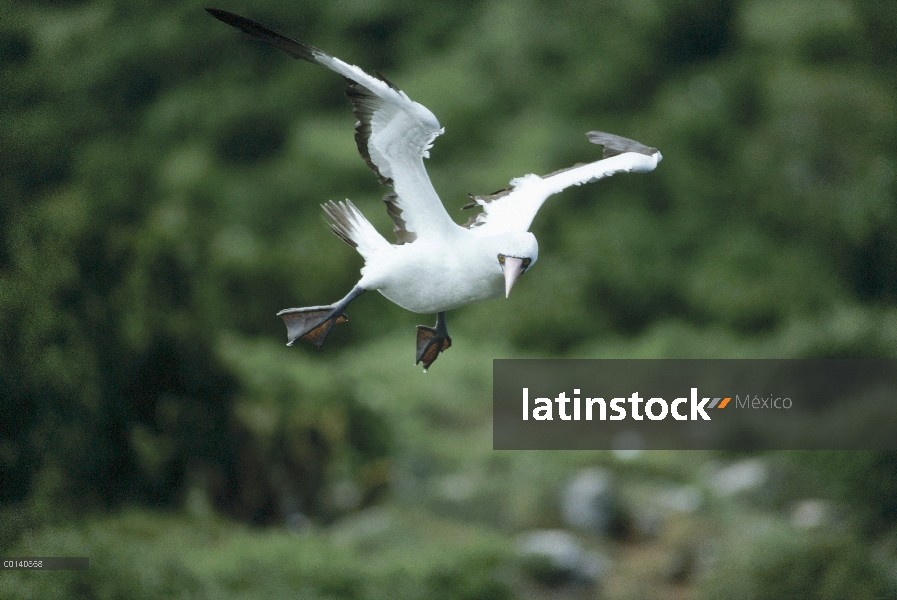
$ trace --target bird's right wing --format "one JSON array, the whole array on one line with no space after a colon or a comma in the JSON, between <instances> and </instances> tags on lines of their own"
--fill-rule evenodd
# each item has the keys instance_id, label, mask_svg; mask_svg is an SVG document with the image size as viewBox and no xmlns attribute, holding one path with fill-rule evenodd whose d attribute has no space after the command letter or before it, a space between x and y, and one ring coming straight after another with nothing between
<instances>
[{"instance_id":1,"label":"bird's right wing","mask_svg":"<svg viewBox=\"0 0 897 600\"><path fill-rule=\"evenodd\" d=\"M547 198L573 185L588 183L622 172L648 172L654 169L662 157L658 150L616 135L596 131L586 134L592 143L604 146L603 159L592 163L578 165L540 177L532 174L512 180L508 188L487 196L471 196L473 201L463 208L482 207L482 212L475 215L466 225L474 234L485 236L514 231L527 231L539 209Z\"/></svg>"},{"instance_id":2,"label":"bird's right wing","mask_svg":"<svg viewBox=\"0 0 897 600\"><path fill-rule=\"evenodd\" d=\"M445 210L429 179L423 163L435 138L443 132L437 119L426 107L414 101L382 76L374 77L360 69L320 50L247 18L223 10L208 8L208 12L217 19L287 53L291 56L325 67L343 76L349 83L347 94L351 100L356 118L355 139L361 155L383 184L392 186L395 190L384 197L400 243L413 241L417 235L424 233L444 234L457 227Z\"/></svg>"}]
</instances>

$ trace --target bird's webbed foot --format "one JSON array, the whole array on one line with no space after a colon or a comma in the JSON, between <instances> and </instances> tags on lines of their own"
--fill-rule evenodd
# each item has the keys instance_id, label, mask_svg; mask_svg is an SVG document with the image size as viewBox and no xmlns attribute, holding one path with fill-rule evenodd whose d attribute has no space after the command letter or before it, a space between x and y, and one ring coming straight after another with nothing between
<instances>
[{"instance_id":1,"label":"bird's webbed foot","mask_svg":"<svg viewBox=\"0 0 897 600\"><path fill-rule=\"evenodd\" d=\"M348 318L343 312L347 305L366 290L356 286L348 295L335 304L324 306L285 309L277 313L283 320L287 327L288 333L288 345L292 345L296 339L302 338L310 341L320 348L326 340L333 326L337 323L348 322Z\"/></svg>"},{"instance_id":2,"label":"bird's webbed foot","mask_svg":"<svg viewBox=\"0 0 897 600\"><path fill-rule=\"evenodd\" d=\"M332 314L333 306L324 307L315 307L286 309L278 313L287 326L289 340L287 345L291 345L299 338L309 340L320 348L326 340L334 324L348 321L348 317L344 313Z\"/></svg>"},{"instance_id":3,"label":"bird's webbed foot","mask_svg":"<svg viewBox=\"0 0 897 600\"><path fill-rule=\"evenodd\" d=\"M423 362L423 369L425 373L430 366L438 357L440 353L451 347L451 339L447 331L445 316L445 312L440 312L437 316L437 322L435 328L419 325L417 336L417 351L416 364Z\"/></svg>"}]
</instances>

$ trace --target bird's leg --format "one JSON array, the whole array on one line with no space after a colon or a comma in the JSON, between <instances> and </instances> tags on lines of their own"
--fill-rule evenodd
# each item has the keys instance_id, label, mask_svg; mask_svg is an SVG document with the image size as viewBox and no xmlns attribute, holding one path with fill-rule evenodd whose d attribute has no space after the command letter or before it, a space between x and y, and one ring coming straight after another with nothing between
<instances>
[{"instance_id":1,"label":"bird's leg","mask_svg":"<svg viewBox=\"0 0 897 600\"><path fill-rule=\"evenodd\" d=\"M439 354L451 346L451 339L448 334L447 330L445 312L438 312L437 317L436 328L419 325L417 336L417 353L416 364L423 362L424 373L437 358Z\"/></svg>"},{"instance_id":2,"label":"bird's leg","mask_svg":"<svg viewBox=\"0 0 897 600\"><path fill-rule=\"evenodd\" d=\"M287 327L289 340L287 345L292 345L295 340L299 338L307 339L320 348L326 340L334 324L348 321L348 317L343 312L352 301L367 290L359 286L356 286L342 299L333 305L285 309L277 313L284 321Z\"/></svg>"}]
</instances>

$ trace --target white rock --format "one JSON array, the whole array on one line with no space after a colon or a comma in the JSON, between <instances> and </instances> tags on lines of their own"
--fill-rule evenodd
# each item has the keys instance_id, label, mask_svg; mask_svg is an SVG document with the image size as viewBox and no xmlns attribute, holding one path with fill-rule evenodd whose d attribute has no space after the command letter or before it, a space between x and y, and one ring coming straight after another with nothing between
<instances>
[{"instance_id":1,"label":"white rock","mask_svg":"<svg viewBox=\"0 0 897 600\"><path fill-rule=\"evenodd\" d=\"M768 479L770 473L767 465L762 459L746 459L731 464L718 470L709 477L708 484L717 496L727 498L743 492L754 490L762 486Z\"/></svg>"}]
</instances>

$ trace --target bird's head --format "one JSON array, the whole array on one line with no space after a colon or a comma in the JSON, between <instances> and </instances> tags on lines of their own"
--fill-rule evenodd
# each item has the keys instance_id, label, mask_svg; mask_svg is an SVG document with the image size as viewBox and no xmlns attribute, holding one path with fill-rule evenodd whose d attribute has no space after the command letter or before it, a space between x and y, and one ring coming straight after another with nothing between
<instances>
[{"instance_id":1,"label":"bird's head","mask_svg":"<svg viewBox=\"0 0 897 600\"><path fill-rule=\"evenodd\" d=\"M534 265L538 258L538 246L535 236L529 232L511 232L497 236L497 252L496 259L504 274L506 295L507 298L511 290L520 275Z\"/></svg>"}]
</instances>

